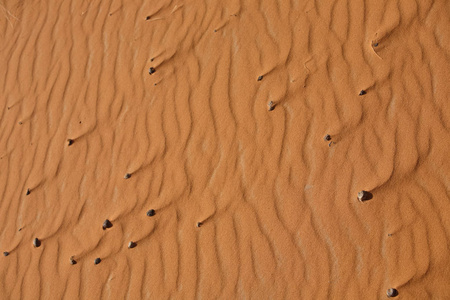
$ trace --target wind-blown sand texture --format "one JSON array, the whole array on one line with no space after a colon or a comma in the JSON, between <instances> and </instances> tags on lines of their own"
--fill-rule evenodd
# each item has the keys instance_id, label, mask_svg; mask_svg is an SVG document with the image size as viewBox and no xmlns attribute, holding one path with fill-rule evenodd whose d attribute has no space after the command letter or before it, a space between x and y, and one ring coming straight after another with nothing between
<instances>
[{"instance_id":1,"label":"wind-blown sand texture","mask_svg":"<svg viewBox=\"0 0 450 300\"><path fill-rule=\"evenodd\" d=\"M10 255L0 257L0 299L384 299L388 288L398 289L398 299L450 299L450 83L450 1L443 0L227 1L118 1L31 1L2 0L0 4L0 250ZM372 193L371 200L359 201L357 195L362 190ZM112 226L101 229L106 218ZM39 247L32 246L35 237L41 242Z\"/></svg>"}]
</instances>

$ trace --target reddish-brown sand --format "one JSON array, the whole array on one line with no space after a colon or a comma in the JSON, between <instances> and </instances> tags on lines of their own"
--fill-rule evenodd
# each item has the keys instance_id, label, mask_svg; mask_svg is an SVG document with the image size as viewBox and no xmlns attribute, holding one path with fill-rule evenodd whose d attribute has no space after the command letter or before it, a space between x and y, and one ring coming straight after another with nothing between
<instances>
[{"instance_id":1,"label":"reddish-brown sand","mask_svg":"<svg viewBox=\"0 0 450 300\"><path fill-rule=\"evenodd\" d=\"M0 5L0 249L10 254L0 257L0 299L384 299L388 288L398 289L398 299L450 299L450 0L356 0L312 1L300 0L196 1L192 0L142 1L1 0ZM361 203L356 196L363 189L374 196ZM103 220L109 219L113 226L102 231ZM41 240L41 247L32 247L35 237ZM145 213L152 208L156 213L151 218ZM128 250L128 242L135 241L137 246ZM270 101L275 105L272 111L267 108ZM70 265L72 255L78 264Z\"/></svg>"}]
</instances>

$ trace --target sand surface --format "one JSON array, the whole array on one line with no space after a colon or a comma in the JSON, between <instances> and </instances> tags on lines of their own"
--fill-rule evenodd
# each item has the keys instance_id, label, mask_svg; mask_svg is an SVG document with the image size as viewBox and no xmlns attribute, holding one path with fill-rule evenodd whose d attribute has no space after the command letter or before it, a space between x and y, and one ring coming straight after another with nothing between
<instances>
[{"instance_id":1,"label":"sand surface","mask_svg":"<svg viewBox=\"0 0 450 300\"><path fill-rule=\"evenodd\" d=\"M224 1L216 0L107 1L1 0L0 13L0 250L10 255L0 257L0 299L384 299L388 288L398 289L398 299L450 299L450 0L337 0L333 1L271 0ZM360 203L356 196L361 189L372 193L371 199ZM113 226L102 230L104 219L109 219ZM40 239L40 247L33 247L33 238ZM149 209L155 209L155 216L146 216ZM130 241L137 245L129 250Z\"/></svg>"}]
</instances>

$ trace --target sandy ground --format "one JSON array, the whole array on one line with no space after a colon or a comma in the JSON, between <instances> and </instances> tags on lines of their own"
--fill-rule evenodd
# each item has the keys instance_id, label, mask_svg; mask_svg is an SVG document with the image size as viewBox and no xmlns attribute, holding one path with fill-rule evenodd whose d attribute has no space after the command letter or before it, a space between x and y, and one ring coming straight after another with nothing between
<instances>
[{"instance_id":1,"label":"sandy ground","mask_svg":"<svg viewBox=\"0 0 450 300\"><path fill-rule=\"evenodd\" d=\"M450 299L450 0L339 0L333 1L271 0L225 1L215 0L111 1L1 0L0 13L0 250L8 256L0 256L0 299L384 299L388 288L398 289L398 299ZM361 189L371 193L371 199L360 203L356 196ZM102 230L106 218L113 226ZM33 239L38 238L41 246L33 247ZM130 241L137 245L129 250Z\"/></svg>"}]
</instances>

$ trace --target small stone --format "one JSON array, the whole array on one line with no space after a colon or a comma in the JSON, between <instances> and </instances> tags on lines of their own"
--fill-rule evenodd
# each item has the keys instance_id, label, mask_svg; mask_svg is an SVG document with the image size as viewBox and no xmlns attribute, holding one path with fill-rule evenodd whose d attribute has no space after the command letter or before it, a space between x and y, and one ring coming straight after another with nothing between
<instances>
[{"instance_id":1,"label":"small stone","mask_svg":"<svg viewBox=\"0 0 450 300\"><path fill-rule=\"evenodd\" d=\"M261 76L258 77L257 81L261 81L263 78L262 74Z\"/></svg>"},{"instance_id":2,"label":"small stone","mask_svg":"<svg viewBox=\"0 0 450 300\"><path fill-rule=\"evenodd\" d=\"M3 254L5 257L9 255L9 252L5 251L4 253L3 251Z\"/></svg>"},{"instance_id":3,"label":"small stone","mask_svg":"<svg viewBox=\"0 0 450 300\"><path fill-rule=\"evenodd\" d=\"M359 94L361 96L366 94L366 91L365 90L361 90Z\"/></svg>"},{"instance_id":4,"label":"small stone","mask_svg":"<svg viewBox=\"0 0 450 300\"><path fill-rule=\"evenodd\" d=\"M149 70L149 74L151 75L156 72L155 68L154 67L150 67Z\"/></svg>"},{"instance_id":5,"label":"small stone","mask_svg":"<svg viewBox=\"0 0 450 300\"><path fill-rule=\"evenodd\" d=\"M96 258L94 261L95 266L96 265L100 263L101 261L101 259L100 258Z\"/></svg>"},{"instance_id":6,"label":"small stone","mask_svg":"<svg viewBox=\"0 0 450 300\"><path fill-rule=\"evenodd\" d=\"M24 123L20 121L18 124L21 125Z\"/></svg>"},{"instance_id":7,"label":"small stone","mask_svg":"<svg viewBox=\"0 0 450 300\"><path fill-rule=\"evenodd\" d=\"M387 290L387 297L396 297L398 295L398 291L394 288L391 288Z\"/></svg>"},{"instance_id":8,"label":"small stone","mask_svg":"<svg viewBox=\"0 0 450 300\"><path fill-rule=\"evenodd\" d=\"M26 195L29 195L31 192L29 188L28 188L26 192Z\"/></svg>"},{"instance_id":9,"label":"small stone","mask_svg":"<svg viewBox=\"0 0 450 300\"><path fill-rule=\"evenodd\" d=\"M74 256L71 256L70 259L70 264L73 265L77 264L77 262L74 258Z\"/></svg>"},{"instance_id":10,"label":"small stone","mask_svg":"<svg viewBox=\"0 0 450 300\"><path fill-rule=\"evenodd\" d=\"M111 228L113 226L111 222L107 219L106 219L103 224L102 226L103 230L108 229L106 228Z\"/></svg>"},{"instance_id":11,"label":"small stone","mask_svg":"<svg viewBox=\"0 0 450 300\"><path fill-rule=\"evenodd\" d=\"M202 226L204 224L202 222L198 222L197 225L198 228Z\"/></svg>"},{"instance_id":12,"label":"small stone","mask_svg":"<svg viewBox=\"0 0 450 300\"><path fill-rule=\"evenodd\" d=\"M330 141L331 139L331 137L328 133L326 136L325 134L324 141Z\"/></svg>"},{"instance_id":13,"label":"small stone","mask_svg":"<svg viewBox=\"0 0 450 300\"><path fill-rule=\"evenodd\" d=\"M130 249L136 247L137 245L135 242L131 241L130 241L128 245L129 250Z\"/></svg>"},{"instance_id":14,"label":"small stone","mask_svg":"<svg viewBox=\"0 0 450 300\"><path fill-rule=\"evenodd\" d=\"M152 17L148 16L147 15L146 20L150 20L150 18Z\"/></svg>"},{"instance_id":15,"label":"small stone","mask_svg":"<svg viewBox=\"0 0 450 300\"><path fill-rule=\"evenodd\" d=\"M374 47L377 47L378 45L378 43L376 43L375 42Z\"/></svg>"},{"instance_id":16,"label":"small stone","mask_svg":"<svg viewBox=\"0 0 450 300\"><path fill-rule=\"evenodd\" d=\"M271 100L268 104L268 110L270 111L274 110L275 106L274 102L272 101Z\"/></svg>"},{"instance_id":17,"label":"small stone","mask_svg":"<svg viewBox=\"0 0 450 300\"><path fill-rule=\"evenodd\" d=\"M72 139L68 139L67 142L68 142L68 146L71 146L74 142L74 140Z\"/></svg>"},{"instance_id":18,"label":"small stone","mask_svg":"<svg viewBox=\"0 0 450 300\"><path fill-rule=\"evenodd\" d=\"M357 196L360 202L361 201L370 200L371 198L371 194L368 192L363 190L363 191L358 192Z\"/></svg>"},{"instance_id":19,"label":"small stone","mask_svg":"<svg viewBox=\"0 0 450 300\"><path fill-rule=\"evenodd\" d=\"M388 236L391 237L392 235L393 234L389 233Z\"/></svg>"},{"instance_id":20,"label":"small stone","mask_svg":"<svg viewBox=\"0 0 450 300\"><path fill-rule=\"evenodd\" d=\"M38 247L40 247L41 243L41 241L37 238L36 237L33 241L33 246L37 248Z\"/></svg>"},{"instance_id":21,"label":"small stone","mask_svg":"<svg viewBox=\"0 0 450 300\"><path fill-rule=\"evenodd\" d=\"M124 179L128 179L132 176L131 175L130 173L126 173L124 177Z\"/></svg>"},{"instance_id":22,"label":"small stone","mask_svg":"<svg viewBox=\"0 0 450 300\"><path fill-rule=\"evenodd\" d=\"M151 210L147 211L147 216L151 217L155 215L155 213L156 213L154 209L149 209Z\"/></svg>"}]
</instances>

